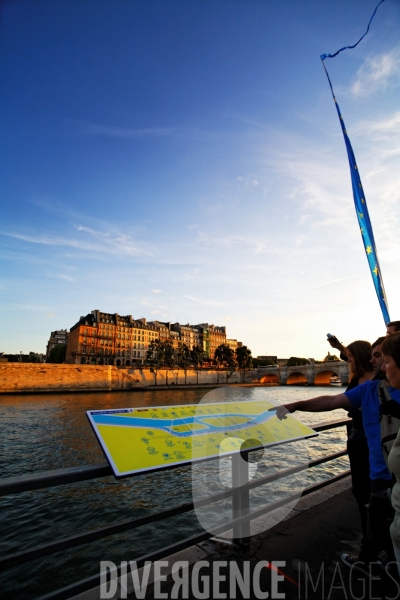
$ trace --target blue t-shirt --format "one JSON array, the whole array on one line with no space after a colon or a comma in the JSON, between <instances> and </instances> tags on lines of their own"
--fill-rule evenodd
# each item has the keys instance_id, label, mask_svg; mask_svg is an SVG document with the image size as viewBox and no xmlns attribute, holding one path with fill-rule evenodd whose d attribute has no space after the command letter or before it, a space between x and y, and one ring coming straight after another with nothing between
<instances>
[{"instance_id":1,"label":"blue t-shirt","mask_svg":"<svg viewBox=\"0 0 400 600\"><path fill-rule=\"evenodd\" d=\"M378 392L379 381L368 381L344 393L354 408L361 408L364 428L368 443L369 450L370 472L371 479L391 479L391 475L387 469L381 445L380 419L380 404ZM392 399L400 404L400 390L388 386L388 390Z\"/></svg>"}]
</instances>

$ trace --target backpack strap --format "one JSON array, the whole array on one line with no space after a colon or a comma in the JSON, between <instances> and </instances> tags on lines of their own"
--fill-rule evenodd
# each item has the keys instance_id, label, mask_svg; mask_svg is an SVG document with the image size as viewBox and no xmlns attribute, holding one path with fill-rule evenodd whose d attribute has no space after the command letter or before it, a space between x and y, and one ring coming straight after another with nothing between
<instances>
[{"instance_id":1,"label":"backpack strap","mask_svg":"<svg viewBox=\"0 0 400 600\"><path fill-rule=\"evenodd\" d=\"M378 388L378 392L380 400L381 403L390 402L392 399L388 390L386 380L384 379L379 381Z\"/></svg>"},{"instance_id":2,"label":"backpack strap","mask_svg":"<svg viewBox=\"0 0 400 600\"><path fill-rule=\"evenodd\" d=\"M391 417L395 418L400 419L400 404L393 400L389 400L391 401L385 402L386 403L380 405L380 419L383 415L387 415L389 418Z\"/></svg>"},{"instance_id":3,"label":"backpack strap","mask_svg":"<svg viewBox=\"0 0 400 600\"><path fill-rule=\"evenodd\" d=\"M380 405L380 409L381 437L381 445L384 452L385 460L386 460L393 442L397 436L399 428L399 423L392 422L392 418L396 420L400 421L400 404L392 399L388 390L387 385L385 380L380 380L378 387L378 394ZM387 417L382 420L382 417ZM394 428L397 431L393 431Z\"/></svg>"},{"instance_id":4,"label":"backpack strap","mask_svg":"<svg viewBox=\"0 0 400 600\"><path fill-rule=\"evenodd\" d=\"M397 402L393 401L388 390L385 380L381 380L378 385L378 394L380 402L380 421L385 414L388 418L388 423L391 424L391 417L400 418L400 406Z\"/></svg>"},{"instance_id":5,"label":"backpack strap","mask_svg":"<svg viewBox=\"0 0 400 600\"><path fill-rule=\"evenodd\" d=\"M382 448L386 451L387 454L389 454L389 452L387 448L386 449L386 444L396 439L398 434L397 433L393 433L391 434L386 436L381 439L381 444Z\"/></svg>"}]
</instances>

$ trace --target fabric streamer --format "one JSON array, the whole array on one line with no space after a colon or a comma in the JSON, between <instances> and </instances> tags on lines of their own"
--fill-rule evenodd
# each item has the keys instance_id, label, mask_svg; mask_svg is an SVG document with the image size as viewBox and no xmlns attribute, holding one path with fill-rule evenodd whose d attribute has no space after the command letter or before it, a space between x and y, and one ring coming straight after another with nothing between
<instances>
[{"instance_id":1,"label":"fabric streamer","mask_svg":"<svg viewBox=\"0 0 400 600\"><path fill-rule=\"evenodd\" d=\"M354 201L357 217L360 227L361 234L375 289L377 294L385 323L386 325L390 320L388 306L378 259L377 251L370 219L360 176L354 154L334 92L333 87L324 62L326 58L333 58L346 49L353 49L358 45L368 32L372 21L380 4L386 0L381 0L377 6L370 20L366 31L356 44L342 48L334 54L321 54L321 59L330 87L338 115L346 147L349 162L351 177Z\"/></svg>"}]
</instances>

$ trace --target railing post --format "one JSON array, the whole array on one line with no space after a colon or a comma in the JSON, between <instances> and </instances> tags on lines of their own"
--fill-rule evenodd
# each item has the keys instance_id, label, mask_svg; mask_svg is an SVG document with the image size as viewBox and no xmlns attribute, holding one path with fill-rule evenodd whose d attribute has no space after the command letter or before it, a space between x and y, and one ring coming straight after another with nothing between
<instances>
[{"instance_id":1,"label":"railing post","mask_svg":"<svg viewBox=\"0 0 400 600\"><path fill-rule=\"evenodd\" d=\"M239 452L232 455L232 487L237 488L246 485L249 481L248 452ZM249 490L236 492L232 497L232 506L233 520L249 514L250 507ZM241 547L249 543L250 535L250 521L233 527L233 542Z\"/></svg>"}]
</instances>

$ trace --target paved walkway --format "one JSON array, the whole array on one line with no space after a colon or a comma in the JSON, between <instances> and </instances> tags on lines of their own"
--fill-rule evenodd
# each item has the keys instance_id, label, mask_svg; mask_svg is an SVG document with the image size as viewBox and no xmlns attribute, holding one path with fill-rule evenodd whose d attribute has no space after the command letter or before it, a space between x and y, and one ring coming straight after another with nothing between
<instances>
[{"instance_id":1,"label":"paved walkway","mask_svg":"<svg viewBox=\"0 0 400 600\"><path fill-rule=\"evenodd\" d=\"M146 595L136 595L130 582L126 595L119 590L113 598L127 598L131 600L137 597L149 599L162 598L216 599L221 598L261 598L295 600L348 600L381 599L394 600L400 597L400 585L391 576L375 566L370 578L355 570L351 571L341 562L340 555L344 552L357 554L360 539L358 511L350 489L350 483L347 479L300 500L290 515L283 520L279 510L253 522L251 543L245 554L240 553L234 546L212 541L204 542L168 558L169 569L179 561L187 561L189 574L186 594L184 586L180 588L170 576L160 584L154 584L152 572ZM246 572L249 568L249 578L240 592L234 576L237 570ZM76 597L76 600L96 600L101 598L98 589ZM196 565L199 561L206 561L196 576ZM271 569L267 567L267 562L281 562ZM204 579L210 590L203 589ZM168 573L168 568L163 568L163 574ZM230 584L230 577L234 577L234 582ZM199 590L195 589L199 580ZM258 581L261 589L257 589Z\"/></svg>"}]
</instances>

